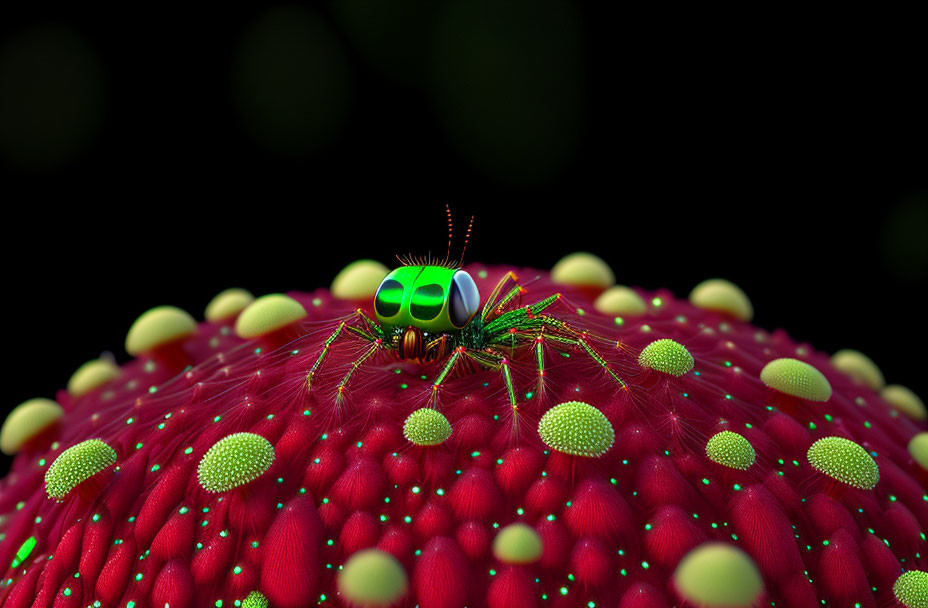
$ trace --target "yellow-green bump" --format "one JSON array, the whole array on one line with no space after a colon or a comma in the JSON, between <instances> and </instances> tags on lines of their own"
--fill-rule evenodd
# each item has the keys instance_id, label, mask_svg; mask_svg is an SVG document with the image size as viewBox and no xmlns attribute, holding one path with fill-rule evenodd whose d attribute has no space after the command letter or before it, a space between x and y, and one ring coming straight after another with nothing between
<instances>
[{"instance_id":1,"label":"yellow-green bump","mask_svg":"<svg viewBox=\"0 0 928 608\"><path fill-rule=\"evenodd\" d=\"M731 545L715 542L709 542L696 547L681 559L673 575L675 587L686 600L704 608L737 608L753 606L764 590L762 578L754 561L743 551Z\"/></svg>"},{"instance_id":2,"label":"yellow-green bump","mask_svg":"<svg viewBox=\"0 0 928 608\"><path fill-rule=\"evenodd\" d=\"M671 339L664 338L654 341L644 348L637 359L640 366L679 377L690 371L694 365L694 359L687 349L681 344Z\"/></svg>"},{"instance_id":3,"label":"yellow-green bump","mask_svg":"<svg viewBox=\"0 0 928 608\"><path fill-rule=\"evenodd\" d=\"M612 447L614 440L614 431L612 425L603 413L596 408L584 402L570 401L554 406L543 415L538 424L538 433L543 442L552 449L567 454L591 458L600 457Z\"/></svg>"},{"instance_id":4,"label":"yellow-green bump","mask_svg":"<svg viewBox=\"0 0 928 608\"><path fill-rule=\"evenodd\" d=\"M876 486L879 480L879 468L869 453L860 445L850 440L841 437L831 436L820 439L811 445L807 453L807 458L813 468L826 475L841 482L863 490L869 490Z\"/></svg>"},{"instance_id":5,"label":"yellow-green bump","mask_svg":"<svg viewBox=\"0 0 928 608\"><path fill-rule=\"evenodd\" d=\"M5 420L0 431L0 451L8 455L12 455L18 452L24 444L47 429L63 415L63 410L57 402L43 398L36 398L25 401L12 410Z\"/></svg>"},{"instance_id":6,"label":"yellow-green bump","mask_svg":"<svg viewBox=\"0 0 928 608\"><path fill-rule=\"evenodd\" d=\"M260 591L252 591L243 601L240 608L269 608L269 603L266 597Z\"/></svg>"},{"instance_id":7,"label":"yellow-green bump","mask_svg":"<svg viewBox=\"0 0 928 608\"><path fill-rule=\"evenodd\" d=\"M513 523L501 529L494 539L492 549L494 556L501 562L513 565L521 565L534 563L541 558L543 551L543 543L535 529L523 523Z\"/></svg>"},{"instance_id":8,"label":"yellow-green bump","mask_svg":"<svg viewBox=\"0 0 928 608\"><path fill-rule=\"evenodd\" d=\"M908 450L913 459L924 469L928 471L928 432L921 432L912 437L908 444Z\"/></svg>"},{"instance_id":9,"label":"yellow-green bump","mask_svg":"<svg viewBox=\"0 0 928 608\"><path fill-rule=\"evenodd\" d=\"M698 308L726 313L741 321L750 321L753 316L753 307L747 295L738 287L729 281L722 279L709 279L698 284L691 292L689 296L690 302Z\"/></svg>"},{"instance_id":10,"label":"yellow-green bump","mask_svg":"<svg viewBox=\"0 0 928 608\"><path fill-rule=\"evenodd\" d=\"M254 301L254 297L252 293L242 288L229 288L219 293L210 301L205 310L204 316L207 321L214 322L222 321L235 317L250 304Z\"/></svg>"},{"instance_id":11,"label":"yellow-green bump","mask_svg":"<svg viewBox=\"0 0 928 608\"><path fill-rule=\"evenodd\" d=\"M733 469L746 470L754 464L756 456L754 448L748 440L740 434L726 430L716 434L709 439L706 446L706 453L709 459L719 464Z\"/></svg>"},{"instance_id":12,"label":"yellow-green bump","mask_svg":"<svg viewBox=\"0 0 928 608\"><path fill-rule=\"evenodd\" d=\"M120 368L112 361L108 359L96 359L87 362L80 366L73 374L67 384L67 390L70 395L75 398L82 396L106 384L120 375Z\"/></svg>"},{"instance_id":13,"label":"yellow-green bump","mask_svg":"<svg viewBox=\"0 0 928 608\"><path fill-rule=\"evenodd\" d=\"M117 454L115 450L103 441L99 439L88 439L65 450L55 459L46 472L45 479L47 495L51 498L60 500L78 485L93 476L111 466L117 461Z\"/></svg>"},{"instance_id":14,"label":"yellow-green bump","mask_svg":"<svg viewBox=\"0 0 928 608\"><path fill-rule=\"evenodd\" d=\"M897 600L902 604L908 608L928 608L928 573L917 570L913 570L902 573L897 579L893 585L893 592Z\"/></svg>"},{"instance_id":15,"label":"yellow-green bump","mask_svg":"<svg viewBox=\"0 0 928 608\"><path fill-rule=\"evenodd\" d=\"M884 376L878 366L869 358L859 351L851 349L843 349L834 353L831 358L831 362L834 367L859 382L875 390L880 390L885 384Z\"/></svg>"},{"instance_id":16,"label":"yellow-green bump","mask_svg":"<svg viewBox=\"0 0 928 608\"><path fill-rule=\"evenodd\" d=\"M403 431L404 435L411 443L421 446L434 446L439 445L448 439L452 433L452 428L446 417L436 410L429 408L420 408L409 415L404 423Z\"/></svg>"},{"instance_id":17,"label":"yellow-green bump","mask_svg":"<svg viewBox=\"0 0 928 608\"><path fill-rule=\"evenodd\" d=\"M391 554L375 549L366 549L354 553L346 562L337 577L337 586L341 595L352 605L368 608L384 608L395 604L407 593L408 585L407 575L401 564Z\"/></svg>"},{"instance_id":18,"label":"yellow-green bump","mask_svg":"<svg viewBox=\"0 0 928 608\"><path fill-rule=\"evenodd\" d=\"M830 400L832 389L829 382L821 372L810 364L791 358L780 358L767 363L761 371L760 376L761 381L767 386L782 393L811 401L824 402Z\"/></svg>"},{"instance_id":19,"label":"yellow-green bump","mask_svg":"<svg viewBox=\"0 0 928 608\"><path fill-rule=\"evenodd\" d=\"M626 316L631 317L643 314L648 310L645 302L641 296L629 287L621 285L617 285L608 289L597 297L594 303L594 308L602 314Z\"/></svg>"},{"instance_id":20,"label":"yellow-green bump","mask_svg":"<svg viewBox=\"0 0 928 608\"><path fill-rule=\"evenodd\" d=\"M367 259L362 259L351 263L346 266L337 274L332 283L330 290L336 298L355 301L368 300L373 298L385 276L389 273L389 269L378 261Z\"/></svg>"},{"instance_id":21,"label":"yellow-green bump","mask_svg":"<svg viewBox=\"0 0 928 608\"><path fill-rule=\"evenodd\" d=\"M287 295L276 293L259 297L242 311L236 320L235 329L238 336L245 339L257 338L277 331L303 318L307 315L306 311L300 303Z\"/></svg>"},{"instance_id":22,"label":"yellow-green bump","mask_svg":"<svg viewBox=\"0 0 928 608\"><path fill-rule=\"evenodd\" d=\"M147 311L139 316L130 328L125 341L125 349L130 355L135 356L152 350L158 347L192 335L196 330L196 321L186 312L176 307L170 306L158 306Z\"/></svg>"},{"instance_id":23,"label":"yellow-green bump","mask_svg":"<svg viewBox=\"0 0 928 608\"><path fill-rule=\"evenodd\" d=\"M551 271L551 280L556 283L581 287L592 287L607 288L615 284L615 277L613 272L606 262L591 253L583 252L575 252L564 257L555 264Z\"/></svg>"},{"instance_id":24,"label":"yellow-green bump","mask_svg":"<svg viewBox=\"0 0 928 608\"><path fill-rule=\"evenodd\" d=\"M928 412L923 402L914 392L902 385L895 384L886 386L881 392L881 397L889 403L893 408L911 418L917 420L925 420L928 416Z\"/></svg>"},{"instance_id":25,"label":"yellow-green bump","mask_svg":"<svg viewBox=\"0 0 928 608\"><path fill-rule=\"evenodd\" d=\"M202 458L198 466L198 479L200 484L206 491L214 493L226 492L255 480L267 471L273 463L275 455L273 447L268 440L259 435L246 432L241 432L226 436L215 443Z\"/></svg>"}]
</instances>

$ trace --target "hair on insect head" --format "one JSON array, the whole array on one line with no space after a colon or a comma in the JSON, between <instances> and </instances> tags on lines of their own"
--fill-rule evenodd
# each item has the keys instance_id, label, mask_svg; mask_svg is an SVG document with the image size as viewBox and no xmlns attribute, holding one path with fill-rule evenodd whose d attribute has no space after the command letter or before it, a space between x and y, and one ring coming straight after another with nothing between
<instances>
[{"instance_id":1,"label":"hair on insect head","mask_svg":"<svg viewBox=\"0 0 928 608\"><path fill-rule=\"evenodd\" d=\"M445 202L445 207L448 229L448 240L445 258L433 258L430 252L425 257L408 254L404 256L397 256L397 260L404 266L435 266L452 269L460 269L463 265L464 257L472 232L474 217L472 214L465 234L465 238L460 255L457 260L452 260L451 255L454 229L453 224L453 220L449 204Z\"/></svg>"}]
</instances>

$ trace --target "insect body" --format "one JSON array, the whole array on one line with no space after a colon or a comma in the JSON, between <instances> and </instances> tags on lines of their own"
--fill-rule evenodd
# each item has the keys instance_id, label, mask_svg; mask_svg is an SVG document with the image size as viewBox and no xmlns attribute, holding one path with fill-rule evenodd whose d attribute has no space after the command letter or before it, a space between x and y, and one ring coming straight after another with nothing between
<instances>
[{"instance_id":1,"label":"insect body","mask_svg":"<svg viewBox=\"0 0 928 608\"><path fill-rule=\"evenodd\" d=\"M377 320L386 332L399 359L421 361L431 361L443 357L449 349L464 343L464 333L479 308L480 296L474 280L467 272L459 269L432 265L416 265L401 267L391 272L382 282L374 298L374 309Z\"/></svg>"},{"instance_id":2,"label":"insect body","mask_svg":"<svg viewBox=\"0 0 928 608\"><path fill-rule=\"evenodd\" d=\"M511 271L498 283L481 308L479 292L473 279L467 272L455 266L414 263L396 269L384 278L374 297L375 320L359 308L353 318L341 322L324 343L322 351L307 375L307 384L311 390L313 380L329 353L331 345L342 336L351 334L368 343L369 347L356 359L338 385L336 398L340 400L352 376L366 362L384 350L403 360L442 363L432 386L432 403L436 401L440 390L454 369L467 359L484 368L500 371L513 412L519 412L510 366L510 356L518 348L533 348L536 355L539 389L543 388L545 370L544 343L563 348L576 348L587 354L623 389L627 386L591 344L591 336L551 314L549 310L560 298L560 294L551 295L531 305L515 306L516 298L525 292Z\"/></svg>"}]
</instances>

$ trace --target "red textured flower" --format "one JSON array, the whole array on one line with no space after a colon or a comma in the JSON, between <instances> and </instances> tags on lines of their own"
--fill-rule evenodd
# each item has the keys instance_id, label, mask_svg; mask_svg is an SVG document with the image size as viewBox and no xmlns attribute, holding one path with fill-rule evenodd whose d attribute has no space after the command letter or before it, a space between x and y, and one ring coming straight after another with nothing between
<instances>
[{"instance_id":1,"label":"red textured flower","mask_svg":"<svg viewBox=\"0 0 928 608\"><path fill-rule=\"evenodd\" d=\"M241 289L225 292L212 301L202 324L170 306L149 311L131 329L126 348L137 358L122 366L99 360L81 368L54 400L31 400L11 413L0 435L0 448L17 455L10 474L0 483L0 562L9 566L0 584L0 607L298 607L312 605L468 607L597 606L648 608L676 605L876 606L911 605L927 590L925 529L928 525L926 450L910 440L924 430L925 408L900 386L883 389L880 371L858 352L831 358L776 331L770 334L751 325L752 305L736 287L716 280L699 285L687 302L667 293L610 287L612 272L590 256L576 256L547 273L524 269L516 274L533 278L527 289L491 291L511 270L475 265L466 269L491 309L481 328L508 311L523 311L507 343L444 340L434 326L380 335L371 298L382 276L369 285L370 264L357 265L328 289L254 299ZM464 291L456 312L426 292L417 306L446 306L449 314L476 314Z\"/></svg>"}]
</instances>

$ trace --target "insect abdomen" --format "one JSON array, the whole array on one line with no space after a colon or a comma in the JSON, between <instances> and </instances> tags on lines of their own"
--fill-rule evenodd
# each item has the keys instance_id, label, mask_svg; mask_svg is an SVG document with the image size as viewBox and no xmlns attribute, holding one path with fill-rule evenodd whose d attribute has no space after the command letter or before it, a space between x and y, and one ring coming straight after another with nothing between
<instances>
[{"instance_id":1,"label":"insect abdomen","mask_svg":"<svg viewBox=\"0 0 928 608\"><path fill-rule=\"evenodd\" d=\"M395 340L397 358L410 361L425 362L434 360L443 357L447 351L447 341L446 336L442 336L437 339L430 337L419 328L415 326L408 326Z\"/></svg>"},{"instance_id":2,"label":"insect abdomen","mask_svg":"<svg viewBox=\"0 0 928 608\"><path fill-rule=\"evenodd\" d=\"M424 357L425 351L425 341L421 330L414 326L408 326L405 330L400 338L397 350L397 354L399 358L409 360L418 360Z\"/></svg>"}]
</instances>

